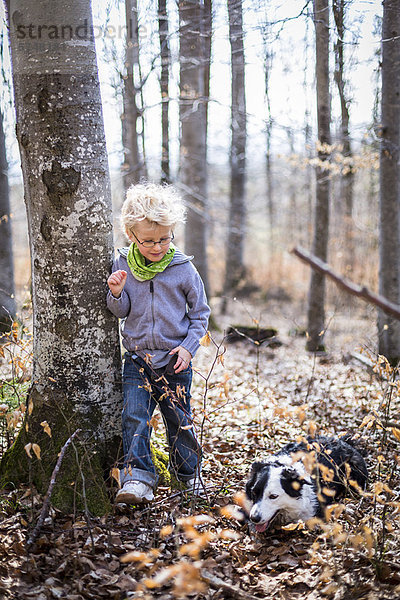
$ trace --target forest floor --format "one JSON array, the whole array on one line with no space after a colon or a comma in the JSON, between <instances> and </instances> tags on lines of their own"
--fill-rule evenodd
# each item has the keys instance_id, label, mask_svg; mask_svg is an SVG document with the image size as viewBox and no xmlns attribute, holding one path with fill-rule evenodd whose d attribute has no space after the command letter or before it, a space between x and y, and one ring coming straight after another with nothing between
<instances>
[{"instance_id":1,"label":"forest floor","mask_svg":"<svg viewBox=\"0 0 400 600\"><path fill-rule=\"evenodd\" d=\"M26 600L124 598L191 598L195 600L275 598L291 600L348 599L371 600L400 598L399 467L400 408L398 382L384 379L391 374L384 364L376 365L374 373L348 355L350 351L374 345L370 314L350 319L338 313L332 322L334 331L329 338L329 355L315 357L305 351L305 339L292 321L283 317L282 307L269 313L267 323L258 308L244 309L235 313L236 322L276 326L282 346L256 345L246 340L221 346L223 334L215 334L214 341L196 357L193 405L204 450L203 477L211 489L208 500L194 500L166 487L159 487L153 504L143 507L118 507L102 518L85 518L81 515L63 515L52 508L35 545L27 552L25 543L38 517L43 499L26 489L3 493L0 502L0 597ZM329 522L312 528L302 522L256 534L231 516L234 499L243 488L252 462L276 451L283 445L311 432L330 434L352 433L359 435L371 478L366 496L346 498ZM154 419L157 443L162 444L161 419Z\"/></svg>"}]
</instances>

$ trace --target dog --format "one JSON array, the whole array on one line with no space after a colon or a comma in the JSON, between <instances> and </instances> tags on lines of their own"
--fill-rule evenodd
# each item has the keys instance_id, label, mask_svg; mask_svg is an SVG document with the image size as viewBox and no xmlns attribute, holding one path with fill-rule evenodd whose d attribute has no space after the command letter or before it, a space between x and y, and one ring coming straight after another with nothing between
<instances>
[{"instance_id":1,"label":"dog","mask_svg":"<svg viewBox=\"0 0 400 600\"><path fill-rule=\"evenodd\" d=\"M301 520L306 521L313 517L324 518L326 506L333 503L350 488L360 491L366 488L368 477L367 467L363 458L349 437L339 438L317 436L298 443L290 443L283 447L280 451L263 462L254 462L244 491L248 500L248 511L243 509L245 515L258 532L264 532L278 516L282 524Z\"/></svg>"}]
</instances>

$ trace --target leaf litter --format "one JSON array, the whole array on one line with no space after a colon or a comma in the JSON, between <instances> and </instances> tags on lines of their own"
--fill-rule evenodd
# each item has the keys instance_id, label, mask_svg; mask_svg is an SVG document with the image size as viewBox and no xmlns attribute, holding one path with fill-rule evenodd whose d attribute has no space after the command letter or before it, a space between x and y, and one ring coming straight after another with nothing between
<instances>
[{"instance_id":1,"label":"leaf litter","mask_svg":"<svg viewBox=\"0 0 400 600\"><path fill-rule=\"evenodd\" d=\"M372 375L360 364L344 359L340 350L327 356L313 357L304 351L304 338L287 336L282 346L270 347L241 342L225 345L221 336L217 342L207 335L195 364L197 375L193 389L193 407L199 436L204 446L203 477L210 489L208 501L191 499L165 486L158 488L154 504L141 507L116 506L111 514L89 521L51 509L35 545L28 554L25 544L38 516L43 499L30 489L2 493L0 508L0 597L41 600L60 598L75 600L102 598L121 600L129 598L191 598L200 600L224 598L345 599L385 600L400 597L399 474L399 389L395 379L391 380L390 415L388 383ZM243 488L252 462L276 451L284 444L310 433L337 434L350 433L358 435L370 472L370 485L366 496L347 498L326 523L309 524L298 523L276 528L257 535L231 516L236 494Z\"/></svg>"}]
</instances>

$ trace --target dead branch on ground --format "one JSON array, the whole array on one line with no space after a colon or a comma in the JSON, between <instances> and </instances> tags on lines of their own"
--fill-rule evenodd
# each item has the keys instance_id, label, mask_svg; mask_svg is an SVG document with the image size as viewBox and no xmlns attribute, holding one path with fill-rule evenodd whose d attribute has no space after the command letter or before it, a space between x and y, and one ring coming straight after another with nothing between
<instances>
[{"instance_id":1,"label":"dead branch on ground","mask_svg":"<svg viewBox=\"0 0 400 600\"><path fill-rule=\"evenodd\" d=\"M78 428L70 437L65 443L61 450L56 464L54 468L52 473L50 483L43 504L38 521L33 531L26 544L26 549L28 550L36 540L40 532L44 522L48 514L49 510L51 496L56 480L57 475L60 469L61 465L63 459L67 449L70 444L75 436L82 430Z\"/></svg>"}]
</instances>

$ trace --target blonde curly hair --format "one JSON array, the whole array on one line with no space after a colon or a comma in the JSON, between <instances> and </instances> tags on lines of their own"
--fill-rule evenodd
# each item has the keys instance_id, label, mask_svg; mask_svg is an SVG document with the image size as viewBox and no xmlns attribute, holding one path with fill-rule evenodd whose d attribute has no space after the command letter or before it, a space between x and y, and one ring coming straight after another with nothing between
<instances>
[{"instance_id":1,"label":"blonde curly hair","mask_svg":"<svg viewBox=\"0 0 400 600\"><path fill-rule=\"evenodd\" d=\"M121 213L121 226L124 233L133 228L137 223L146 219L151 222L156 224L173 228L177 223L185 221L186 215L186 209L180 196L176 190L170 185L161 185L153 183L142 183L135 184L128 188L125 201L122 206Z\"/></svg>"}]
</instances>

